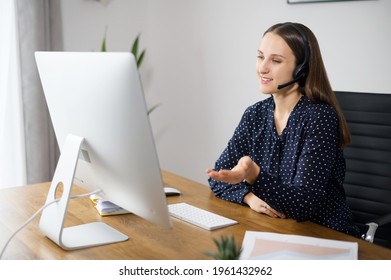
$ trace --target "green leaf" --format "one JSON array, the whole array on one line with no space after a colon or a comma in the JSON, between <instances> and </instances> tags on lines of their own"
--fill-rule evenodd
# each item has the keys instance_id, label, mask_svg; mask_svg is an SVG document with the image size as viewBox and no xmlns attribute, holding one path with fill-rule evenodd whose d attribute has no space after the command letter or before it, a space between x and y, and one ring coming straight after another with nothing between
<instances>
[{"instance_id":1,"label":"green leaf","mask_svg":"<svg viewBox=\"0 0 391 280\"><path fill-rule=\"evenodd\" d=\"M141 35L138 35L135 39L134 41L131 49L131 53L135 56L136 60L138 59L138 53L139 37Z\"/></svg>"},{"instance_id":2,"label":"green leaf","mask_svg":"<svg viewBox=\"0 0 391 280\"><path fill-rule=\"evenodd\" d=\"M106 35L104 35L101 46L101 52L106 52L107 51L106 46Z\"/></svg>"},{"instance_id":3,"label":"green leaf","mask_svg":"<svg viewBox=\"0 0 391 280\"><path fill-rule=\"evenodd\" d=\"M152 111L153 111L162 104L160 103L158 104L157 104L153 106L149 109L148 110L147 114L150 115L148 114L152 113Z\"/></svg>"},{"instance_id":4,"label":"green leaf","mask_svg":"<svg viewBox=\"0 0 391 280\"><path fill-rule=\"evenodd\" d=\"M221 236L220 240L214 239L213 240L217 248L218 252L207 252L206 255L210 256L217 260L239 260L242 249L237 248L234 237L228 238L224 236Z\"/></svg>"},{"instance_id":5,"label":"green leaf","mask_svg":"<svg viewBox=\"0 0 391 280\"><path fill-rule=\"evenodd\" d=\"M105 30L101 46L101 50L102 52L106 52L107 51L106 44L107 29L107 25L105 28Z\"/></svg>"},{"instance_id":6,"label":"green leaf","mask_svg":"<svg viewBox=\"0 0 391 280\"><path fill-rule=\"evenodd\" d=\"M146 51L144 50L143 50L138 58L136 58L137 60L137 68L138 68L140 67L144 57Z\"/></svg>"}]
</instances>

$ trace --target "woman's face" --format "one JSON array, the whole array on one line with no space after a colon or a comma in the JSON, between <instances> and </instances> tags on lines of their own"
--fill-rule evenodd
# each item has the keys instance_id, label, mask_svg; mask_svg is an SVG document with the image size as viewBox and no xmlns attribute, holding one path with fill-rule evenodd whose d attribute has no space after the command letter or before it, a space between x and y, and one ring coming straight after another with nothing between
<instances>
[{"instance_id":1,"label":"woman's face","mask_svg":"<svg viewBox=\"0 0 391 280\"><path fill-rule=\"evenodd\" d=\"M256 69L259 81L260 91L264 93L271 94L278 91L277 87L292 80L293 78L293 72L296 66L296 60L293 52L281 36L271 32L267 32L264 36L261 41L258 51L258 56L256 65ZM282 91L292 89L293 86L297 87L297 84L279 90Z\"/></svg>"}]
</instances>

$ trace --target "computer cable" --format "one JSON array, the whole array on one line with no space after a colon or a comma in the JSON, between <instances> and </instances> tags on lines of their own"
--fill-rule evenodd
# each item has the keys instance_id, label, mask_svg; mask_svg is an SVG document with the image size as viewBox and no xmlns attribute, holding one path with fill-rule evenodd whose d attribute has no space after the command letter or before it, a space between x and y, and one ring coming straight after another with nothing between
<instances>
[{"instance_id":1,"label":"computer cable","mask_svg":"<svg viewBox=\"0 0 391 280\"><path fill-rule=\"evenodd\" d=\"M2 249L0 253L0 260L1 260L6 249L11 241L16 235L19 232L35 219L43 210L54 203L58 202L61 199L56 199L47 204L44 205L39 209L25 222L12 234L6 242ZM86 197L86 196L90 196L90 195L99 193L103 190L100 189L98 189L94 191L89 193L72 196L70 196L70 199Z\"/></svg>"}]
</instances>

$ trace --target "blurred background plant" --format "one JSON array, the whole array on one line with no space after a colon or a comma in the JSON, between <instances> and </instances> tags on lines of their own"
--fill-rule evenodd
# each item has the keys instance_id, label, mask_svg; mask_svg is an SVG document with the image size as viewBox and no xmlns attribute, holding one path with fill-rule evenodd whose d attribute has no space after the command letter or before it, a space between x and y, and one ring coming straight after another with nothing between
<instances>
[{"instance_id":1,"label":"blurred background plant","mask_svg":"<svg viewBox=\"0 0 391 280\"><path fill-rule=\"evenodd\" d=\"M213 239L215 244L217 247L217 252L208 252L205 254L212 257L216 260L239 260L242 250L237 247L234 237L229 238L225 236L221 236L220 239L221 240Z\"/></svg>"},{"instance_id":2,"label":"blurred background plant","mask_svg":"<svg viewBox=\"0 0 391 280\"><path fill-rule=\"evenodd\" d=\"M146 51L145 49L139 50L139 42L141 34L138 34L134 40L131 46L130 52L134 55L136 62L138 70L139 69L143 61ZM106 31L102 41L101 48L101 52L107 52L106 39ZM162 104L160 103L157 104L148 109L148 115L158 107Z\"/></svg>"}]
</instances>

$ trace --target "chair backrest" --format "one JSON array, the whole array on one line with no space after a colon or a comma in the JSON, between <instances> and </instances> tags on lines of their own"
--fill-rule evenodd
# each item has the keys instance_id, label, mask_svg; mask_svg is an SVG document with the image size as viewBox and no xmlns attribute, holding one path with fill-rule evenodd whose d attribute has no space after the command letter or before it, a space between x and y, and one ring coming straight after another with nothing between
<instances>
[{"instance_id":1,"label":"chair backrest","mask_svg":"<svg viewBox=\"0 0 391 280\"><path fill-rule=\"evenodd\" d=\"M358 92L340 92L336 91L335 93L346 118L352 137L352 142L344 151L346 162L346 166L345 189L348 203L353 212L355 222L359 224L364 224L383 215L391 213L391 94L360 93ZM391 223L378 229L373 242L391 248Z\"/></svg>"}]
</instances>

